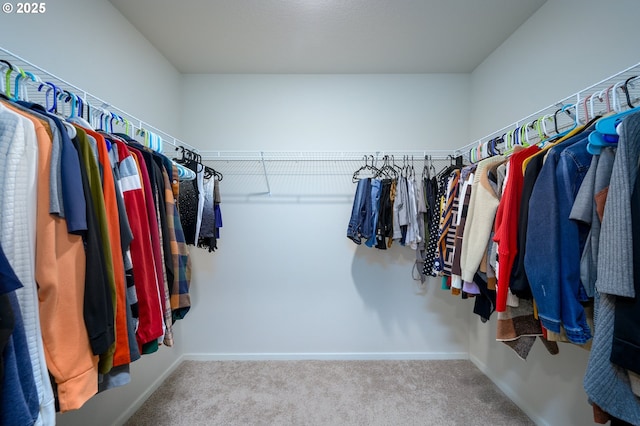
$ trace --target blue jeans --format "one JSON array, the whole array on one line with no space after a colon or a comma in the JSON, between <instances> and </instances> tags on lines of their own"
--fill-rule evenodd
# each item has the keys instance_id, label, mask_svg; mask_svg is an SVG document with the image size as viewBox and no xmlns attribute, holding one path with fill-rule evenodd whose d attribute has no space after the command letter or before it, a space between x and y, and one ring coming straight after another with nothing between
<instances>
[{"instance_id":1,"label":"blue jeans","mask_svg":"<svg viewBox=\"0 0 640 426\"><path fill-rule=\"evenodd\" d=\"M348 226L347 233L347 237L360 246L363 233L363 229L368 210L370 210L370 178L358 180L358 183L355 196L350 220ZM371 233L367 234L367 238L370 237Z\"/></svg>"},{"instance_id":2,"label":"blue jeans","mask_svg":"<svg viewBox=\"0 0 640 426\"><path fill-rule=\"evenodd\" d=\"M380 201L381 185L382 187L381 181L377 179L371 179L371 193L370 202L371 210L368 214L363 227L363 237L366 238L364 232L366 231L370 231L369 237L365 243L368 247L373 247L376 243L376 229L378 221Z\"/></svg>"}]
</instances>

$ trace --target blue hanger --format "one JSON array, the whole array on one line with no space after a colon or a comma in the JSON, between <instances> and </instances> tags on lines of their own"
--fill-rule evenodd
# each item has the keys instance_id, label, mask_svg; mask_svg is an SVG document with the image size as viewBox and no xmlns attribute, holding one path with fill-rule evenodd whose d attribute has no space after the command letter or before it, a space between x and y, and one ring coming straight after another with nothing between
<instances>
[{"instance_id":1,"label":"blue hanger","mask_svg":"<svg viewBox=\"0 0 640 426\"><path fill-rule=\"evenodd\" d=\"M616 128L622 121L624 117L635 113L640 112L640 107L637 107L611 116L605 117L599 120L596 124L596 131L597 131L603 134L613 135L617 135Z\"/></svg>"},{"instance_id":2,"label":"blue hanger","mask_svg":"<svg viewBox=\"0 0 640 426\"><path fill-rule=\"evenodd\" d=\"M599 155L601 152L603 147L608 146L613 146L617 141L617 137L615 141L608 142L605 138L605 136L597 131L593 131L593 132L589 134L588 139L587 150L590 154L595 155Z\"/></svg>"},{"instance_id":3,"label":"blue hanger","mask_svg":"<svg viewBox=\"0 0 640 426\"><path fill-rule=\"evenodd\" d=\"M18 67L16 67L18 71L18 73L15 79L14 86L14 92L13 100L14 102L18 100L19 96L20 88L20 80L23 78L27 79L26 78L28 77L25 72L25 71Z\"/></svg>"},{"instance_id":4,"label":"blue hanger","mask_svg":"<svg viewBox=\"0 0 640 426\"><path fill-rule=\"evenodd\" d=\"M81 118L83 118L84 112L84 103L82 99L83 98L77 97L78 107L79 114L77 115Z\"/></svg>"},{"instance_id":5,"label":"blue hanger","mask_svg":"<svg viewBox=\"0 0 640 426\"><path fill-rule=\"evenodd\" d=\"M70 116L71 118L76 116L77 114L77 108L78 98L74 93L70 92L69 93L72 99L71 110Z\"/></svg>"},{"instance_id":6,"label":"blue hanger","mask_svg":"<svg viewBox=\"0 0 640 426\"><path fill-rule=\"evenodd\" d=\"M100 121L100 125L99 129L103 131L107 131L108 121L107 123L108 117L105 117L105 116L107 112L105 109L102 109L99 120Z\"/></svg>"},{"instance_id":7,"label":"blue hanger","mask_svg":"<svg viewBox=\"0 0 640 426\"><path fill-rule=\"evenodd\" d=\"M45 100L45 106L48 112L57 112L57 94L59 89L52 83L48 82L45 82L40 84L38 91L41 91L43 87L47 86L48 85L49 87L46 93ZM52 98L53 100L53 105L50 109L49 107L49 100L48 96L52 89L54 92L54 94Z\"/></svg>"}]
</instances>

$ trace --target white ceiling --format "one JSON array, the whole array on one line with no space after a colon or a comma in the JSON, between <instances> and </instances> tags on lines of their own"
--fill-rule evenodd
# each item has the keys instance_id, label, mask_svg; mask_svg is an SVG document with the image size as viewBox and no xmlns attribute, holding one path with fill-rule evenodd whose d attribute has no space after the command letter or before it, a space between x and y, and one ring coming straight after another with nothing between
<instances>
[{"instance_id":1,"label":"white ceiling","mask_svg":"<svg viewBox=\"0 0 640 426\"><path fill-rule=\"evenodd\" d=\"M471 72L547 0L134 0L109 0L181 73L464 73Z\"/></svg>"}]
</instances>

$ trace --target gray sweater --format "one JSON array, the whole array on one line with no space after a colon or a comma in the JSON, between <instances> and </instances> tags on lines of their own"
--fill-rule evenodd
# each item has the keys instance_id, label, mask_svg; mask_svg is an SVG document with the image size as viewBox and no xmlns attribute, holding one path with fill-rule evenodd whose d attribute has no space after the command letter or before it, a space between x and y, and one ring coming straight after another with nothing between
<instances>
[{"instance_id":1,"label":"gray sweater","mask_svg":"<svg viewBox=\"0 0 640 426\"><path fill-rule=\"evenodd\" d=\"M602 223L599 245L595 303L595 331L592 348L584 380L584 388L590 400L595 403L612 416L633 424L640 424L640 400L632 391L629 375L626 370L610 362L615 314L615 295L630 297L634 292L630 197L633 189L631 183L635 181L640 153L640 114L634 114L627 117L621 125L619 141Z\"/></svg>"}]
</instances>

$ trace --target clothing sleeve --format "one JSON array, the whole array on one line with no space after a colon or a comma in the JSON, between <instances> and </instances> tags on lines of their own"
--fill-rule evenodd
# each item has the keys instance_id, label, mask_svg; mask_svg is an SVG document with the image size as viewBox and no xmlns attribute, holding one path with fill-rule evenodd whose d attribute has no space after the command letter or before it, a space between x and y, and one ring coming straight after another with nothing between
<instances>
[{"instance_id":1,"label":"clothing sleeve","mask_svg":"<svg viewBox=\"0 0 640 426\"><path fill-rule=\"evenodd\" d=\"M562 322L568 337L571 342L578 344L586 343L591 337L591 332L586 320L586 314L580 302L588 300L586 294L582 288L580 277L580 268L581 248L578 223L570 219L571 209L586 170L580 172L581 165L575 161L576 156L571 155L566 151L560 155L560 160L556 171L558 188L559 208L560 254L561 312ZM583 146L586 153L586 143L580 144L567 149L570 150L579 149Z\"/></svg>"}]
</instances>

